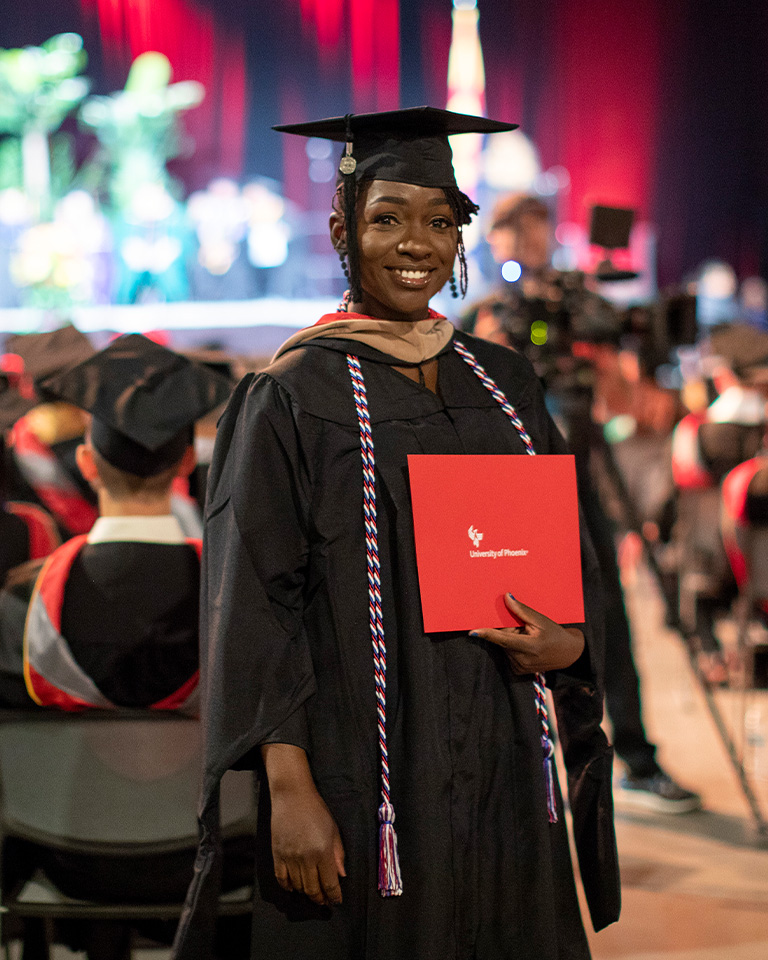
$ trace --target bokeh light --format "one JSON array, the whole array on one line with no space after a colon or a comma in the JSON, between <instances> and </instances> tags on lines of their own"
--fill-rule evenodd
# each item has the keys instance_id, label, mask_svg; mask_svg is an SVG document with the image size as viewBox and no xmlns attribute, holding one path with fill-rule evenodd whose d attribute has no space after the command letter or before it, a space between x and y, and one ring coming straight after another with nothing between
<instances>
[{"instance_id":1,"label":"bokeh light","mask_svg":"<svg viewBox=\"0 0 768 960\"><path fill-rule=\"evenodd\" d=\"M501 273L504 280L511 283L515 282L520 279L522 272L522 266L516 261L512 260L508 260L501 266Z\"/></svg>"},{"instance_id":2,"label":"bokeh light","mask_svg":"<svg viewBox=\"0 0 768 960\"><path fill-rule=\"evenodd\" d=\"M540 346L546 344L548 337L548 324L544 321L535 321L531 324L530 335L531 342L535 345Z\"/></svg>"}]
</instances>

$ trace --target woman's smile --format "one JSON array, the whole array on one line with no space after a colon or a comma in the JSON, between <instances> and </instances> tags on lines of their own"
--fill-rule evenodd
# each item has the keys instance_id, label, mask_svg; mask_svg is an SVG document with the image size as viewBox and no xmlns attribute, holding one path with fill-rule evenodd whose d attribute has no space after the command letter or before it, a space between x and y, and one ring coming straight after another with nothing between
<instances>
[{"instance_id":1,"label":"woman's smile","mask_svg":"<svg viewBox=\"0 0 768 960\"><path fill-rule=\"evenodd\" d=\"M429 282L430 275L433 271L430 269L421 269L392 267L394 268L389 268L394 275L396 279L402 282L404 286L409 287L421 288Z\"/></svg>"}]
</instances>

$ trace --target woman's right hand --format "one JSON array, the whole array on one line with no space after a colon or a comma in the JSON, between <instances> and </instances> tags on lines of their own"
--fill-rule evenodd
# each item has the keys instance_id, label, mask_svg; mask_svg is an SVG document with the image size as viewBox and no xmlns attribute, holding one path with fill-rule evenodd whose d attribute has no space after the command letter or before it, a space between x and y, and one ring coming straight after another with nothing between
<instances>
[{"instance_id":1,"label":"woman's right hand","mask_svg":"<svg viewBox=\"0 0 768 960\"><path fill-rule=\"evenodd\" d=\"M276 880L284 890L305 893L314 902L321 905L339 905L342 900L339 878L345 876L343 847L337 826L312 779L305 752L299 748L288 744L269 744L262 748L270 789L272 811L271 818L272 848Z\"/></svg>"}]
</instances>

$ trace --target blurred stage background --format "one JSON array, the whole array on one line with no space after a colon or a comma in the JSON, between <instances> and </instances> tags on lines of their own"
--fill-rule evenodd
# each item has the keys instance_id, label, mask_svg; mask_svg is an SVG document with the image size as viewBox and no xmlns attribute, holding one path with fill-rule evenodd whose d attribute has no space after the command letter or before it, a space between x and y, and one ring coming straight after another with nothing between
<instances>
[{"instance_id":1,"label":"blurred stage background","mask_svg":"<svg viewBox=\"0 0 768 960\"><path fill-rule=\"evenodd\" d=\"M85 331L175 328L195 343L216 341L238 350L251 327L266 328L305 325L335 303L343 289L341 272L327 240L327 221L337 158L326 143L280 136L269 129L276 123L430 103L520 122L522 132L463 159L465 184L483 206L472 259L469 300L499 280L481 235L494 198L513 189L542 195L557 217L560 266L591 270L603 253L589 245L589 212L595 203L634 209L635 217L630 247L616 253L617 264L641 271L639 280L603 286L605 294L626 306L693 289L714 261L728 268L717 319L736 319L740 284L752 283L757 322L765 322L763 278L768 267L768 4L749 0L728 7L716 0L476 0L211 0L36 0L30 5L4 4L0 29L0 330L37 330L71 319ZM158 57L135 59L151 50L166 55L172 77ZM18 50L48 44L45 53Z\"/></svg>"}]
</instances>

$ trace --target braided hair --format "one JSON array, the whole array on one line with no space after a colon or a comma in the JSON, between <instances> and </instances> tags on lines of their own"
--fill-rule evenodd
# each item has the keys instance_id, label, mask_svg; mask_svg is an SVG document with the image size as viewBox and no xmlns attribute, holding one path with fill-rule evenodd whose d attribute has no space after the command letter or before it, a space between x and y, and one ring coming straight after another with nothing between
<instances>
[{"instance_id":1,"label":"braided hair","mask_svg":"<svg viewBox=\"0 0 768 960\"><path fill-rule=\"evenodd\" d=\"M332 205L333 210L344 218L346 229L346 248L351 301L358 304L362 299L362 290L360 280L359 248L357 241L357 224L356 209L365 181L357 181L351 176L345 176L337 186ZM466 296L467 286L467 264L462 227L471 223L471 218L479 212L479 207L456 186L442 187L448 203L451 208L458 232L457 255L459 262L459 287L462 297Z\"/></svg>"}]
</instances>

